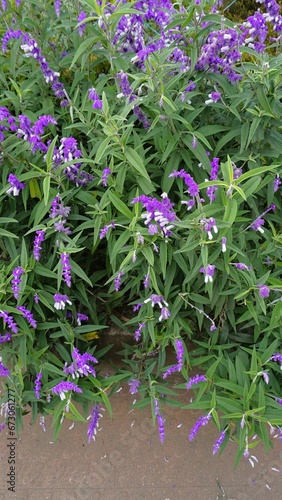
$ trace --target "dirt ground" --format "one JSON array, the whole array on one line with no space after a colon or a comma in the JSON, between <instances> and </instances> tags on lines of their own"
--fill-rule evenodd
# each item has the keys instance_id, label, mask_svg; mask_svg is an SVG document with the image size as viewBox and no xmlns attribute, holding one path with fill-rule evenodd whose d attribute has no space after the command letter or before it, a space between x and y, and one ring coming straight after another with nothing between
<instances>
[{"instance_id":1,"label":"dirt ground","mask_svg":"<svg viewBox=\"0 0 282 500\"><path fill-rule=\"evenodd\" d=\"M87 439L87 424L78 423L69 431L70 421L66 420L57 442L53 443L50 417L46 418L46 433L41 427L38 420L32 428L30 424L30 416L25 416L25 427L16 443L16 493L8 491L7 476L9 470L8 460L9 456L8 435L4 429L0 435L0 500L37 500L197 500L280 500L282 487L282 446L278 440L267 457L262 447L254 449L258 460L253 469L247 459L241 462L236 471L232 470L237 445L230 443L221 457L212 455L212 447L218 436L217 430L211 422L201 429L194 441L190 443L188 439L189 431L201 413L197 411L186 411L166 406L161 407L165 418L166 435L164 444L160 445L157 427L153 428L149 408L142 410L130 409L135 397L129 393L127 384L123 382L121 390L112 396L113 418L105 411L96 440L88 444ZM192 395L187 392L187 404Z\"/></svg>"}]
</instances>

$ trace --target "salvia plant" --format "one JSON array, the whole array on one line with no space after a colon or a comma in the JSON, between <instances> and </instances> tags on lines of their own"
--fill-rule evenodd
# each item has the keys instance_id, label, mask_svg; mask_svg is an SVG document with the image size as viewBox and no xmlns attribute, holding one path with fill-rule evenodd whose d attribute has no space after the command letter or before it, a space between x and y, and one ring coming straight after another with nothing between
<instances>
[{"instance_id":1,"label":"salvia plant","mask_svg":"<svg viewBox=\"0 0 282 500\"><path fill-rule=\"evenodd\" d=\"M242 458L254 465L253 448L262 441L267 452L276 437L282 441L282 339L281 223L282 121L282 15L276 0L254 1L254 13L237 25L228 18L228 7L220 1L95 1L1 1L0 110L0 253L0 303L2 403L2 430L5 426L7 387L14 386L17 404L17 433L22 425L22 415L28 412L45 428L44 415L51 414L56 439L64 420L88 422L88 441L94 440L104 408L111 412L109 397L122 381L127 382L129 392L137 397L136 407L150 406L163 443L165 439L164 404L202 411L187 435L187 441L196 440L202 426L216 424L219 435L210 454L220 453L230 441L237 443L236 464ZM132 334L132 343L121 348L123 364L112 377L100 375L100 360L110 351L97 341L112 321ZM171 345L175 351L175 364L166 363L166 350ZM177 399L179 392L188 394L186 406ZM172 387L175 373L184 381Z\"/></svg>"}]
</instances>

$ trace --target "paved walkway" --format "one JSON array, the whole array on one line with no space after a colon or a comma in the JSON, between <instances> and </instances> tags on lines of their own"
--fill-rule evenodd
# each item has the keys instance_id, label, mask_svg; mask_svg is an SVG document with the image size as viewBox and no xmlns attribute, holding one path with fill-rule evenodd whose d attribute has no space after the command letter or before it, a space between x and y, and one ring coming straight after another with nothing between
<instances>
[{"instance_id":1,"label":"paved walkway","mask_svg":"<svg viewBox=\"0 0 282 500\"><path fill-rule=\"evenodd\" d=\"M35 500L221 500L263 500L267 499L280 500L282 489L282 447L280 442L275 443L275 447L267 457L262 448L256 448L254 452L259 461L253 468L246 459L233 472L233 462L237 446L230 443L221 457L212 455L212 447L218 435L217 430L211 422L201 429L195 440L191 444L188 440L189 431L200 413L195 411L190 412L163 406L163 412L165 417L166 436L164 444L160 445L157 427L153 428L149 409L128 411L135 397L128 393L128 385L124 383L121 390L112 396L113 419L104 411L96 441L88 445L87 438L87 424L78 423L69 431L70 422L66 421L56 444L53 444L52 431L49 418L46 419L47 431L43 431L38 422L32 428L29 424L30 416L25 416L25 428L16 444L16 493L7 492L8 455L7 440L8 436L4 429L0 436L0 499Z\"/></svg>"}]
</instances>

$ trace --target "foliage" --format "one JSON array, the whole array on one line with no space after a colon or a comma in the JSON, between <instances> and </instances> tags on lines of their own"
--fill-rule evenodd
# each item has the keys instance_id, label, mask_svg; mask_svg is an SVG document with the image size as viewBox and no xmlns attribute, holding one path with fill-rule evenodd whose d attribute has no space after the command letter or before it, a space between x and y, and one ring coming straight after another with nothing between
<instances>
[{"instance_id":1,"label":"foliage","mask_svg":"<svg viewBox=\"0 0 282 500\"><path fill-rule=\"evenodd\" d=\"M254 17L253 24L235 27L231 20L222 18L216 2L178 2L174 7L170 1L122 2L110 3L84 0L79 3L62 2L48 3L28 0L9 4L1 17L3 53L0 57L1 94L0 99L1 172L0 199L1 297L2 325L0 374L6 376L3 387L13 384L17 400L17 428L21 428L22 414L31 408L32 416L53 414L54 433L57 437L64 418L84 421L90 404L92 408L88 436L94 436L101 404L111 411L108 397L122 379L128 381L131 392L140 394L139 408L151 403L153 416L158 421L161 442L164 438L164 424L159 403L180 406L175 391L166 386L172 372L181 372L184 381L178 388L195 390L195 401L185 407L202 410L204 415L190 432L190 441L211 418L221 434L213 453L223 449L230 438L239 443L236 463L243 457L251 460L249 450L262 440L267 451L272 444L271 435L281 437L281 283L281 203L280 199L281 151L281 60L279 36L266 47L266 32L271 23ZM110 378L101 377L97 363L109 348L100 349L96 339L111 320L132 332L135 341L122 349L125 367ZM171 344L176 350L176 365L166 366L166 349ZM201 380L190 373L198 366L205 374ZM120 322L121 312L129 317L125 325ZM82 404L84 415L79 413L74 403Z\"/></svg>"}]
</instances>

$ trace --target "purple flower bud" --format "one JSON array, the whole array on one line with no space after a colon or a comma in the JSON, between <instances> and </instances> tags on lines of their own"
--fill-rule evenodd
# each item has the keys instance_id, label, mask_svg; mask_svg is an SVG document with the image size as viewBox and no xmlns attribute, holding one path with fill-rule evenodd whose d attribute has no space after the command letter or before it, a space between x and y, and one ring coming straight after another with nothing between
<instances>
[{"instance_id":1,"label":"purple flower bud","mask_svg":"<svg viewBox=\"0 0 282 500\"><path fill-rule=\"evenodd\" d=\"M102 184L103 186L107 186L107 180L108 176L112 173L111 172L110 168L106 167L103 171L101 179L102 180Z\"/></svg>"},{"instance_id":2,"label":"purple flower bud","mask_svg":"<svg viewBox=\"0 0 282 500\"><path fill-rule=\"evenodd\" d=\"M36 329L37 327L37 322L34 318L33 315L30 310L29 310L24 306L16 306L17 309L21 312L22 312L23 317L26 318L30 326L31 326Z\"/></svg>"},{"instance_id":3,"label":"purple flower bud","mask_svg":"<svg viewBox=\"0 0 282 500\"><path fill-rule=\"evenodd\" d=\"M135 394L138 393L138 389L140 385L140 381L137 379L132 378L128 383L129 387L129 391L131 394Z\"/></svg>"},{"instance_id":4,"label":"purple flower bud","mask_svg":"<svg viewBox=\"0 0 282 500\"><path fill-rule=\"evenodd\" d=\"M13 277L11 281L11 285L14 296L16 300L19 298L19 292L21 291L20 287L20 283L23 281L20 278L23 273L24 275L24 269L20 267L17 267L12 271Z\"/></svg>"},{"instance_id":5,"label":"purple flower bud","mask_svg":"<svg viewBox=\"0 0 282 500\"><path fill-rule=\"evenodd\" d=\"M159 321L167 320L170 316L171 314L168 308L167 307L163 307L161 310L161 313L159 317Z\"/></svg>"},{"instance_id":6,"label":"purple flower bud","mask_svg":"<svg viewBox=\"0 0 282 500\"><path fill-rule=\"evenodd\" d=\"M211 415L209 412L209 414L202 416L198 419L191 430L189 434L189 440L190 442L193 441L199 431L202 426L207 425L210 419L211 419Z\"/></svg>"},{"instance_id":7,"label":"purple flower bud","mask_svg":"<svg viewBox=\"0 0 282 500\"><path fill-rule=\"evenodd\" d=\"M226 237L223 237L222 240L222 251L223 253L226 252L226 241L227 243Z\"/></svg>"},{"instance_id":8,"label":"purple flower bud","mask_svg":"<svg viewBox=\"0 0 282 500\"><path fill-rule=\"evenodd\" d=\"M62 272L63 278L65 282L68 287L71 287L71 266L69 260L69 255L66 253L62 253L61 256Z\"/></svg>"},{"instance_id":9,"label":"purple flower bud","mask_svg":"<svg viewBox=\"0 0 282 500\"><path fill-rule=\"evenodd\" d=\"M81 313L77 313L77 323L80 327L81 326L81 322L84 321L88 321L89 317L86 315Z\"/></svg>"},{"instance_id":10,"label":"purple flower bud","mask_svg":"<svg viewBox=\"0 0 282 500\"><path fill-rule=\"evenodd\" d=\"M274 192L278 191L279 188L281 184L281 180L278 174L277 175L274 181L273 186L273 190Z\"/></svg>"},{"instance_id":11,"label":"purple flower bud","mask_svg":"<svg viewBox=\"0 0 282 500\"><path fill-rule=\"evenodd\" d=\"M201 269L200 267L200 273L204 273L205 277L204 279L205 283L212 282L213 282L214 271L215 269L215 265L212 265L208 264L206 268L202 267Z\"/></svg>"},{"instance_id":12,"label":"purple flower bud","mask_svg":"<svg viewBox=\"0 0 282 500\"><path fill-rule=\"evenodd\" d=\"M95 438L97 433L97 429L99 426L99 418L103 417L103 416L100 412L101 410L105 411L104 410L99 404L97 404L92 407L91 412L87 420L90 420L87 433L88 437L88 444L90 444L92 439L95 441Z\"/></svg>"},{"instance_id":13,"label":"purple flower bud","mask_svg":"<svg viewBox=\"0 0 282 500\"><path fill-rule=\"evenodd\" d=\"M144 280L143 282L144 288L148 288L149 287L150 279L150 275L146 275L144 276Z\"/></svg>"},{"instance_id":14,"label":"purple flower bud","mask_svg":"<svg viewBox=\"0 0 282 500\"><path fill-rule=\"evenodd\" d=\"M241 263L236 263L234 264L237 269L250 271L251 267L246 265L247 264Z\"/></svg>"},{"instance_id":15,"label":"purple flower bud","mask_svg":"<svg viewBox=\"0 0 282 500\"><path fill-rule=\"evenodd\" d=\"M219 438L216 441L213 447L213 455L215 455L220 449L220 447L224 440L226 436L226 432L224 429L220 434Z\"/></svg>"},{"instance_id":16,"label":"purple flower bud","mask_svg":"<svg viewBox=\"0 0 282 500\"><path fill-rule=\"evenodd\" d=\"M189 390L192 386L201 382L207 382L207 379L205 375L198 375L198 374L193 377L192 376L186 385L186 389Z\"/></svg>"},{"instance_id":17,"label":"purple flower bud","mask_svg":"<svg viewBox=\"0 0 282 500\"><path fill-rule=\"evenodd\" d=\"M277 362L277 360L280 364L280 368L282 371L282 354L278 353L274 353L276 354L273 354L269 360L269 361L273 361Z\"/></svg>"},{"instance_id":18,"label":"purple flower bud","mask_svg":"<svg viewBox=\"0 0 282 500\"><path fill-rule=\"evenodd\" d=\"M139 341L139 339L141 336L142 329L146 326L145 325L144 323L139 323L139 327L138 328L134 333L134 337L136 341Z\"/></svg>"},{"instance_id":19,"label":"purple flower bud","mask_svg":"<svg viewBox=\"0 0 282 500\"><path fill-rule=\"evenodd\" d=\"M86 23L82 23L78 28L78 32L80 37L82 37L84 33L86 27ZM85 12L83 11L82 10L77 19L78 23L82 22L86 17L87 17Z\"/></svg>"},{"instance_id":20,"label":"purple flower bud","mask_svg":"<svg viewBox=\"0 0 282 500\"><path fill-rule=\"evenodd\" d=\"M66 396L65 392L73 391L78 393L82 393L83 392L82 389L79 388L78 385L72 382L68 381L63 381L61 382L52 388L52 394L59 395L61 400L65 400Z\"/></svg>"},{"instance_id":21,"label":"purple flower bud","mask_svg":"<svg viewBox=\"0 0 282 500\"><path fill-rule=\"evenodd\" d=\"M71 305L72 303L67 295L62 295L58 293L54 295L54 299L55 303L54 305L55 309L60 310L64 310L67 304Z\"/></svg>"},{"instance_id":22,"label":"purple flower bud","mask_svg":"<svg viewBox=\"0 0 282 500\"><path fill-rule=\"evenodd\" d=\"M0 317L2 317L5 324L6 322L7 326L12 332L13 333L17 334L18 332L18 327L14 320L14 318L5 311L0 310Z\"/></svg>"},{"instance_id":23,"label":"purple flower bud","mask_svg":"<svg viewBox=\"0 0 282 500\"><path fill-rule=\"evenodd\" d=\"M106 236L110 228L115 228L115 224L112 220L112 222L110 222L110 224L104 226L100 231L99 238L102 239Z\"/></svg>"},{"instance_id":24,"label":"purple flower bud","mask_svg":"<svg viewBox=\"0 0 282 500\"><path fill-rule=\"evenodd\" d=\"M259 284L258 283L259 293L260 297L265 298L267 298L269 296L270 292L270 290L268 286L267 285Z\"/></svg>"},{"instance_id":25,"label":"purple flower bud","mask_svg":"<svg viewBox=\"0 0 282 500\"><path fill-rule=\"evenodd\" d=\"M2 357L0 355L0 376L8 376L10 375L10 371L3 365L2 361Z\"/></svg>"},{"instance_id":26,"label":"purple flower bud","mask_svg":"<svg viewBox=\"0 0 282 500\"><path fill-rule=\"evenodd\" d=\"M42 384L41 380L42 378L42 372L41 372L37 374L36 377L34 384L34 388L35 396L37 399L40 399L40 392Z\"/></svg>"},{"instance_id":27,"label":"purple flower bud","mask_svg":"<svg viewBox=\"0 0 282 500\"><path fill-rule=\"evenodd\" d=\"M125 275L124 274L123 272L119 272L117 277L114 279L114 283L115 291L118 292L120 288L121 284L121 277Z\"/></svg>"},{"instance_id":28,"label":"purple flower bud","mask_svg":"<svg viewBox=\"0 0 282 500\"><path fill-rule=\"evenodd\" d=\"M88 90L89 94L89 99L93 101L93 103L92 107L95 109L102 109L103 103L101 99L99 99L99 97L95 89L96 88L92 88Z\"/></svg>"},{"instance_id":29,"label":"purple flower bud","mask_svg":"<svg viewBox=\"0 0 282 500\"><path fill-rule=\"evenodd\" d=\"M40 253L42 249L41 244L44 240L45 236L45 231L43 230L38 230L37 229L36 234L34 241L33 253L34 257L35 260L38 261L40 260Z\"/></svg>"},{"instance_id":30,"label":"purple flower bud","mask_svg":"<svg viewBox=\"0 0 282 500\"><path fill-rule=\"evenodd\" d=\"M12 194L14 196L18 196L20 192L20 190L24 189L25 185L25 184L20 182L14 174L10 174L8 178L8 182L9 182L11 187L6 190L7 195L8 194Z\"/></svg>"}]
</instances>

